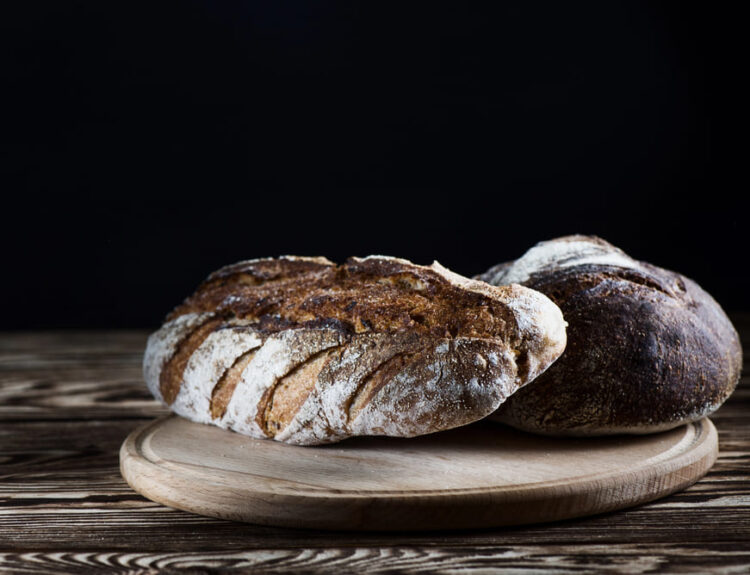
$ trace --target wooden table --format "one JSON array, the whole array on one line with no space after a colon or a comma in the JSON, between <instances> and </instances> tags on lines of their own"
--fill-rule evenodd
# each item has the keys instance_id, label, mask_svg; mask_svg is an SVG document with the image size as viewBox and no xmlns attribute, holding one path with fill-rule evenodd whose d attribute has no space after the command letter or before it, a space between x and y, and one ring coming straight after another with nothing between
<instances>
[{"instance_id":1,"label":"wooden table","mask_svg":"<svg viewBox=\"0 0 750 575\"><path fill-rule=\"evenodd\" d=\"M631 573L750 572L750 383L747 370L736 392L712 418L720 434L720 456L711 473L684 492L630 510L552 524L486 530L396 534L307 531L272 528L212 519L162 507L134 493L120 477L117 452L124 438L140 424L167 412L148 396L139 367L146 334L142 332L100 332L8 333L0 336L0 572L75 572L180 570L203 574L223 567L256 572L432 572L488 573L497 571L578 573L625 572ZM745 343L750 341L750 314L733 318Z\"/></svg>"}]
</instances>

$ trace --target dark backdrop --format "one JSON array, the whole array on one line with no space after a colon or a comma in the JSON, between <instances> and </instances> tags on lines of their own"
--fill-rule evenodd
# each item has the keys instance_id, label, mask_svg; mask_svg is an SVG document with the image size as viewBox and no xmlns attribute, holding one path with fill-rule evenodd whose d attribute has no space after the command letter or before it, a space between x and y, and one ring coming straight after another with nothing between
<instances>
[{"instance_id":1,"label":"dark backdrop","mask_svg":"<svg viewBox=\"0 0 750 575\"><path fill-rule=\"evenodd\" d=\"M0 8L3 109L0 164L4 202L3 328L154 326L213 269L241 259L282 254L324 255L339 261L350 255L391 254L427 264L434 259L468 276L516 256L538 241L569 233L596 233L637 257L693 276L729 310L743 309L750 282L741 259L748 247L742 233L746 218L743 186L726 181L726 168L734 163L720 130L730 105L721 78L729 67L717 22L733 19L711 3L607 2L213 2L121 2L111 1L32 2Z\"/></svg>"}]
</instances>

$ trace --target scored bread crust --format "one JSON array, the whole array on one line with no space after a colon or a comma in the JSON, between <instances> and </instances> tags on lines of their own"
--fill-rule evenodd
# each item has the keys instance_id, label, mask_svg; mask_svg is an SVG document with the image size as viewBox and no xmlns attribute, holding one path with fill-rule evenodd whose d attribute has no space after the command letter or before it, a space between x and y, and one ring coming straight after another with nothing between
<instances>
[{"instance_id":1,"label":"scored bread crust","mask_svg":"<svg viewBox=\"0 0 750 575\"><path fill-rule=\"evenodd\" d=\"M523 430L550 435L584 435L639 434L657 432L705 417L720 407L736 387L742 365L742 352L737 332L717 302L696 283L682 275L634 259L606 241L592 236L572 235L537 244L517 260L495 266L477 277L494 285L517 282L545 293L561 308L568 323L568 346L559 360L534 383L518 391L490 417Z\"/></svg>"},{"instance_id":2,"label":"scored bread crust","mask_svg":"<svg viewBox=\"0 0 750 575\"><path fill-rule=\"evenodd\" d=\"M565 325L560 310L544 295L519 285L496 287L452 273L436 263L429 267L390 257L351 258L341 266L322 258L287 257L243 261L215 271L168 317L164 325L149 338L144 358L144 377L153 395L181 416L256 437L303 445L329 443L358 435L415 436L460 426L490 414L511 394L546 369L565 349Z\"/></svg>"}]
</instances>

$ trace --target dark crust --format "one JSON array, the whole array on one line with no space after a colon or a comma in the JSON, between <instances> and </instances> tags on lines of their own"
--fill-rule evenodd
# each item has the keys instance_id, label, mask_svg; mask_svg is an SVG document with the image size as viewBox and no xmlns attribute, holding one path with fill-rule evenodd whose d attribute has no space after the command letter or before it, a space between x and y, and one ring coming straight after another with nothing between
<instances>
[{"instance_id":1,"label":"dark crust","mask_svg":"<svg viewBox=\"0 0 750 575\"><path fill-rule=\"evenodd\" d=\"M170 314L168 321L185 313L212 312L224 319L235 318L256 322L256 328L265 334L293 328L328 327L350 334L371 332L376 333L412 332L439 337L501 337L508 342L518 336L514 316L505 304L485 294L457 286L432 269L391 258L352 258L341 266L319 260L298 260L284 258L236 264L215 272L181 305Z\"/></svg>"},{"instance_id":2,"label":"dark crust","mask_svg":"<svg viewBox=\"0 0 750 575\"><path fill-rule=\"evenodd\" d=\"M522 429L549 434L606 434L613 430L639 433L663 429L703 417L718 408L734 390L740 375L742 356L737 332L717 302L694 282L679 274L639 261L638 270L606 265L587 265L547 270L532 275L524 284L545 294L560 307L568 324L568 343L564 353L544 374L509 398L496 413L500 419Z\"/></svg>"},{"instance_id":3,"label":"dark crust","mask_svg":"<svg viewBox=\"0 0 750 575\"><path fill-rule=\"evenodd\" d=\"M210 274L206 281L218 280L242 273L254 278L259 283L270 281L293 275L321 271L330 267L331 263L323 258L295 258L270 258L240 262L226 266Z\"/></svg>"}]
</instances>

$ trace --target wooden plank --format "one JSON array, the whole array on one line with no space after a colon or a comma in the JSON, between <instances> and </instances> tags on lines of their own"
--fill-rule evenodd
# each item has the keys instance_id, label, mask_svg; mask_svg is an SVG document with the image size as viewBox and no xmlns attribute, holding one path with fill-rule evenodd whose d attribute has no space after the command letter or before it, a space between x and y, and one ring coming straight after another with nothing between
<instances>
[{"instance_id":1,"label":"wooden plank","mask_svg":"<svg viewBox=\"0 0 750 575\"><path fill-rule=\"evenodd\" d=\"M168 410L155 401L143 383L141 363L147 334L142 331L125 332L54 332L38 334L0 334L0 421L97 419L108 420L115 418L151 418L166 414Z\"/></svg>"},{"instance_id":2,"label":"wooden plank","mask_svg":"<svg viewBox=\"0 0 750 575\"><path fill-rule=\"evenodd\" d=\"M349 533L331 533L265 528L204 518L151 503L130 490L119 475L117 453L121 441L138 423L129 421L109 423L77 421L53 426L46 422L0 424L2 474L0 478L0 545L27 545L42 549L64 543L73 549L81 545L122 545L123 528L142 549L158 549L179 542L181 548L188 551L198 541L222 549L248 548L256 539L262 545L268 533L285 544L350 544L354 541L382 544L395 539L375 534L356 537ZM701 481L686 491L635 509L586 519L514 530L491 530L462 534L453 531L449 536L468 542L536 541L551 542L574 539L583 542L594 540L619 541L747 542L750 538L750 502L747 479L750 475L750 458L748 454L722 453L712 471ZM396 540L425 543L442 537L426 534L399 535ZM196 532L195 525L204 527Z\"/></svg>"},{"instance_id":3,"label":"wooden plank","mask_svg":"<svg viewBox=\"0 0 750 575\"><path fill-rule=\"evenodd\" d=\"M569 572L748 572L750 546L750 383L747 347L744 377L736 392L712 418L719 432L720 456L710 473L686 491L631 509L587 518L533 526L467 531L417 532L400 534L333 532L265 527L203 517L154 504L131 491L119 475L117 451L123 439L139 424L167 412L146 393L139 370L145 332L121 332L0 334L0 572L100 572L107 567L136 570L189 568L203 573L221 566L278 573L295 566L308 572L352 571L453 572L488 572L501 567L521 574L543 571ZM733 317L744 342L750 341L750 315Z\"/></svg>"},{"instance_id":4,"label":"wooden plank","mask_svg":"<svg viewBox=\"0 0 750 575\"><path fill-rule=\"evenodd\" d=\"M233 572L276 573L302 572L311 574L340 572L417 574L430 573L490 574L498 569L516 574L531 574L543 572L568 573L713 573L743 573L750 562L750 551L683 544L657 548L651 545L591 545L584 550L572 545L524 546L446 546L442 548L398 545L378 548L357 546L323 549L301 549L269 548L230 552L209 551L178 553L170 551L156 553L137 551L128 552L62 551L0 553L0 565L14 573L97 573L103 570L164 571L216 572L229 570Z\"/></svg>"},{"instance_id":5,"label":"wooden plank","mask_svg":"<svg viewBox=\"0 0 750 575\"><path fill-rule=\"evenodd\" d=\"M364 542L377 545L395 541L422 543L444 540L445 533L439 535L420 533L392 537L376 534L355 535L344 532L333 533L267 528L205 518L154 504L133 492L119 476L117 451L123 439L138 423L130 421L108 423L78 421L52 427L48 422L0 424L0 515L0 548L7 549L17 545L39 549L113 545L121 548L124 532L143 550L157 550L167 545L189 551L198 542L222 549L239 549L267 544L269 534L281 544L325 545ZM558 542L572 539L584 542L591 540L657 542L750 541L750 503L747 480L750 475L750 456L723 455L706 477L686 491L635 509L586 519L510 530L499 529L465 533L450 532L447 538L476 543L523 542Z\"/></svg>"}]
</instances>

